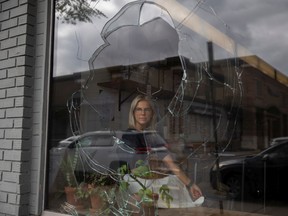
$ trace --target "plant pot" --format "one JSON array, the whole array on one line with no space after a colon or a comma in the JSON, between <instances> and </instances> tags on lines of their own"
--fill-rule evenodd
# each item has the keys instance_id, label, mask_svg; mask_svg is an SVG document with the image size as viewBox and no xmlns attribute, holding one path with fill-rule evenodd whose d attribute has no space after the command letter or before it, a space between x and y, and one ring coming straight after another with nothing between
<instances>
[{"instance_id":1,"label":"plant pot","mask_svg":"<svg viewBox=\"0 0 288 216\"><path fill-rule=\"evenodd\" d=\"M150 202L142 201L141 204L141 208L139 213L132 214L135 216L145 215L146 216L153 216L158 215L158 211L157 204L159 198L159 194L157 193L153 193L151 199L153 200ZM137 198L140 200L140 197Z\"/></svg>"},{"instance_id":2,"label":"plant pot","mask_svg":"<svg viewBox=\"0 0 288 216\"><path fill-rule=\"evenodd\" d=\"M107 198L105 194L104 196L104 192L105 190L108 195L111 189L112 185L110 186L98 186L88 185L88 188L93 191L96 189L95 193L90 194L91 209L97 210L102 209L104 210L107 206L107 202L106 198Z\"/></svg>"},{"instance_id":3,"label":"plant pot","mask_svg":"<svg viewBox=\"0 0 288 216\"><path fill-rule=\"evenodd\" d=\"M75 196L76 188L74 187L65 187L66 201L70 204L74 206L75 206L76 209L83 209L84 207L83 202L81 200L77 199L76 194Z\"/></svg>"},{"instance_id":4,"label":"plant pot","mask_svg":"<svg viewBox=\"0 0 288 216\"><path fill-rule=\"evenodd\" d=\"M94 209L101 209L103 207L104 203L103 199L100 195L96 194L92 194L94 195L90 195L91 208Z\"/></svg>"},{"instance_id":5,"label":"plant pot","mask_svg":"<svg viewBox=\"0 0 288 216\"><path fill-rule=\"evenodd\" d=\"M142 215L149 216L154 216L159 214L157 212L158 210L156 206L149 206L151 205L146 206L145 204L142 204L144 214L140 214Z\"/></svg>"},{"instance_id":6,"label":"plant pot","mask_svg":"<svg viewBox=\"0 0 288 216\"><path fill-rule=\"evenodd\" d=\"M90 214L88 214L92 216L93 214L93 216L96 215L101 215L102 212L103 214L102 209L96 209L90 208L89 211Z\"/></svg>"}]
</instances>

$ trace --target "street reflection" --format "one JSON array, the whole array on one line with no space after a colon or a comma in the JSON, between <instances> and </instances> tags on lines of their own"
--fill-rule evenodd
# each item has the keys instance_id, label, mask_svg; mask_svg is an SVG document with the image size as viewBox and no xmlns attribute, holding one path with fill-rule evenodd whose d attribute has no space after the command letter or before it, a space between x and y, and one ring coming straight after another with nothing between
<instances>
[{"instance_id":1,"label":"street reflection","mask_svg":"<svg viewBox=\"0 0 288 216\"><path fill-rule=\"evenodd\" d=\"M65 100L65 134L70 135L58 143L52 144L49 153L49 208L71 215L159 215L162 209L179 210L201 206L219 208L221 213L227 209L234 209L234 203L238 203L236 210L243 211L244 191L257 196L251 201L259 204L259 198L266 200L268 193L267 188L274 184L274 176L284 185L288 181L277 174L286 172L286 156L275 159L273 153L269 154L270 149L253 157L239 159L237 151L243 147L243 124L248 125L243 118L243 111L242 107L244 99L248 110L249 104L243 94L243 68L247 67L250 58L243 59L243 48L234 42L227 26L216 14L214 10L204 1L191 1L188 8L179 3L156 1L124 1L123 6L118 8L118 12L105 23L100 34L103 44L98 46L92 53L88 62L89 70L75 73L73 90ZM156 127L140 134L144 141L139 146L135 140L131 142L124 138L136 134L126 130L130 103L134 97L140 94L148 96L155 107ZM193 199L187 188L160 159L169 153L180 169L201 188L203 195L198 199ZM257 113L258 122L264 112L259 109ZM287 189L277 184L273 191L280 192L278 188ZM55 125L59 124L59 131L62 124L57 118ZM277 115L277 110L272 109L270 113ZM209 36L208 32L214 29L214 34ZM98 25L93 19L91 26ZM248 211L254 211L253 207L258 208L256 204ZM252 190L251 181L256 185ZM178 11L173 10L177 5ZM207 23L212 22L215 27Z\"/></svg>"}]
</instances>

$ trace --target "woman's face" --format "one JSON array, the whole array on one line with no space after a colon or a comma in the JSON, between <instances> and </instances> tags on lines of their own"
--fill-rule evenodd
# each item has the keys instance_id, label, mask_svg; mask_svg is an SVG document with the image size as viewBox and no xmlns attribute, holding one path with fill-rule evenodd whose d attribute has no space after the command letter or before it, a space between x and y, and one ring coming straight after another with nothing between
<instances>
[{"instance_id":1,"label":"woman's face","mask_svg":"<svg viewBox=\"0 0 288 216\"><path fill-rule=\"evenodd\" d=\"M137 130L143 130L148 127L152 118L153 114L153 113L152 109L148 101L144 100L142 100L138 102L134 110L135 126Z\"/></svg>"}]
</instances>

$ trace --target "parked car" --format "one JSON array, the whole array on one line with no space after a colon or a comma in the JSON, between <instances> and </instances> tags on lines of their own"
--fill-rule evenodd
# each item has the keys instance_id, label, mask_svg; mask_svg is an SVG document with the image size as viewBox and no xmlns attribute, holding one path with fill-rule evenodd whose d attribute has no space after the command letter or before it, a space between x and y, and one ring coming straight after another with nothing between
<instances>
[{"instance_id":1,"label":"parked car","mask_svg":"<svg viewBox=\"0 0 288 216\"><path fill-rule=\"evenodd\" d=\"M57 147L63 148L61 147L67 147L67 146L81 136L71 136L65 139L60 141Z\"/></svg>"},{"instance_id":2,"label":"parked car","mask_svg":"<svg viewBox=\"0 0 288 216\"><path fill-rule=\"evenodd\" d=\"M288 141L288 137L276 137L278 138L273 138L270 143L271 146L278 143Z\"/></svg>"},{"instance_id":3,"label":"parked car","mask_svg":"<svg viewBox=\"0 0 288 216\"><path fill-rule=\"evenodd\" d=\"M229 195L234 198L243 199L259 197L267 199L280 200L287 199L288 189L288 141L274 144L263 151L255 155L232 159L219 162L219 167L218 171L219 175L219 183L227 187ZM216 163L211 169L210 174L210 182L213 188L217 190L217 177L216 179L217 171Z\"/></svg>"},{"instance_id":4,"label":"parked car","mask_svg":"<svg viewBox=\"0 0 288 216\"><path fill-rule=\"evenodd\" d=\"M145 132L143 136L143 142L136 142L139 137L139 133L134 131L95 131L86 133L78 137L71 142L64 145L61 143L57 146L51 149L49 154L50 160L50 172L49 176L51 185L53 184L58 172L61 171L61 161L66 159L64 158L68 156L76 159L77 162L75 168L75 172L82 173L98 172L103 173L115 172L121 165L126 164L132 169L135 165L136 161L141 160L146 160L148 155L157 155L161 158L167 154L166 142L162 137L153 132Z\"/></svg>"}]
</instances>

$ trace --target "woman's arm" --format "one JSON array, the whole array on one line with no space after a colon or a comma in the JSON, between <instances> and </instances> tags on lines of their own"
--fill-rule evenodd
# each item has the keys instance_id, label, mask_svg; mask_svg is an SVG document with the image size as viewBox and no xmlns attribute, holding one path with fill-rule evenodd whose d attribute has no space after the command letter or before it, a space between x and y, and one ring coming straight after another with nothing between
<instances>
[{"instance_id":1,"label":"woman's arm","mask_svg":"<svg viewBox=\"0 0 288 216\"><path fill-rule=\"evenodd\" d=\"M180 168L177 164L175 164L171 156L169 155L168 155L163 158L163 161L168 167L179 179L187 188L188 190L191 194L193 199L198 199L202 194L201 190L196 184L191 181L188 177Z\"/></svg>"}]
</instances>

